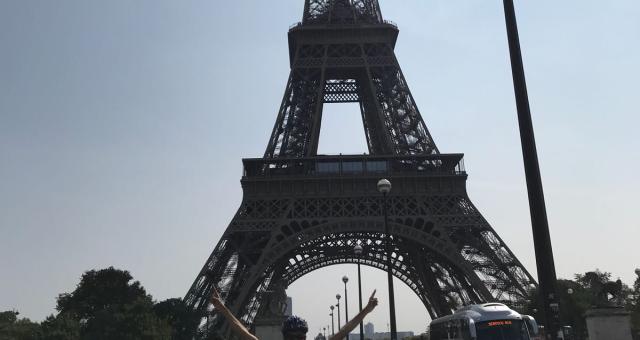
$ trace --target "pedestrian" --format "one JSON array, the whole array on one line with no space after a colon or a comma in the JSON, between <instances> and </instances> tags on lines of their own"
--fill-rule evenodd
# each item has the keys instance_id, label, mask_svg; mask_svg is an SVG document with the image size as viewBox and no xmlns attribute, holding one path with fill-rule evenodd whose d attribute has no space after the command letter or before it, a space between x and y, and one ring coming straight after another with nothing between
<instances>
[{"instance_id":1,"label":"pedestrian","mask_svg":"<svg viewBox=\"0 0 640 340\"><path fill-rule=\"evenodd\" d=\"M259 340L255 335L251 334L247 328L239 321L223 303L218 292L214 286L211 301L214 308L220 312L229 322L232 330L243 340ZM308 326L305 320L296 316L289 316L283 323L282 328L283 340L305 340L308 330ZM354 318L345 324L335 335L330 337L329 340L340 340L346 337L348 333L352 331L364 318L368 314L376 308L378 301L375 295L377 290L374 290L370 297L368 302L361 312L357 314Z\"/></svg>"}]
</instances>

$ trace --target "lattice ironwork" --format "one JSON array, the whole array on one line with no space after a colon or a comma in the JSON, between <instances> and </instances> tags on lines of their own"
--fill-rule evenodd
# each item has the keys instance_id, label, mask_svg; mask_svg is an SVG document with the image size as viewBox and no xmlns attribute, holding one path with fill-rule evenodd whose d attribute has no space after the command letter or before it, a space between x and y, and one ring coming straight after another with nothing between
<instances>
[{"instance_id":1,"label":"lattice ironwork","mask_svg":"<svg viewBox=\"0 0 640 340\"><path fill-rule=\"evenodd\" d=\"M186 302L196 308L205 308L211 284L218 284L227 295L227 301L249 324L253 322L261 305L260 296L275 282L288 285L309 272L327 266L344 263L358 263L386 270L386 255L383 247L382 198L374 194L342 196L343 190L330 189L323 195L297 193L283 198L277 191L260 194L247 194L236 216L186 298ZM420 184L408 176L391 177L394 183L405 183L387 202L391 230L393 237L393 274L415 292L433 317L445 315L461 305L486 301L517 301L525 299L535 282L470 201L464 192L448 177L435 172L433 176L423 175L431 185ZM327 181L349 185L375 188L376 176L363 178L342 173ZM431 194L416 194L408 187L417 185L435 188ZM314 186L312 181L328 182L318 174L306 176L309 190ZM271 179L282 190L282 181L297 181L286 176L276 176ZM352 255L354 244L361 244L366 250L361 256ZM459 174L452 178L464 184L467 175ZM245 177L242 182L248 188L255 178ZM263 184L266 178L259 176L259 182ZM272 226L267 233L263 226Z\"/></svg>"},{"instance_id":2,"label":"lattice ironwork","mask_svg":"<svg viewBox=\"0 0 640 340\"><path fill-rule=\"evenodd\" d=\"M350 79L345 80L330 80L325 83L324 99L324 103L336 103L359 102L358 90L357 81Z\"/></svg>"},{"instance_id":3,"label":"lattice ironwork","mask_svg":"<svg viewBox=\"0 0 640 340\"><path fill-rule=\"evenodd\" d=\"M382 17L379 5L377 0L306 0L303 18L303 23L308 25L315 24L369 24L382 22Z\"/></svg>"},{"instance_id":4,"label":"lattice ironwork","mask_svg":"<svg viewBox=\"0 0 640 340\"><path fill-rule=\"evenodd\" d=\"M437 154L438 150L420 114L394 54L395 41L398 31L396 27L382 21L377 0L308 0L305 9L304 21L290 30L291 73L282 104L264 158L285 157L309 157L316 156L324 103L359 102L360 106L369 153L379 155L404 155Z\"/></svg>"},{"instance_id":5,"label":"lattice ironwork","mask_svg":"<svg viewBox=\"0 0 640 340\"><path fill-rule=\"evenodd\" d=\"M387 261L383 245L383 206L387 206L392 242L392 273L416 293L432 317L444 316L461 305L488 301L521 302L535 285L533 279L468 198L465 185L467 177L461 154L440 154L420 114L394 54L397 27L383 22L377 0L306 0L303 22L290 30L291 72L273 131L263 158L244 159L243 200L234 218L185 297L185 303L207 315L209 295L213 286L218 286L227 305L249 326L267 310L267 299L309 272L335 264L358 263L386 271ZM370 155L316 156L323 103L359 102ZM214 313L208 316L207 328L215 330L224 338L232 338L224 318ZM394 189L386 201L376 192L376 182L383 176L393 181ZM352 253L357 243L366 249L359 257Z\"/></svg>"}]
</instances>

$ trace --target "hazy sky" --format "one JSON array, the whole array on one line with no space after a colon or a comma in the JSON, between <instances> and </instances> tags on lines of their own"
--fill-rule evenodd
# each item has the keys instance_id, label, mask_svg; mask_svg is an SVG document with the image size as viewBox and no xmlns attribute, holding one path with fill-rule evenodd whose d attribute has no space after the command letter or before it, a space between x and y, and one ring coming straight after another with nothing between
<instances>
[{"instance_id":1,"label":"hazy sky","mask_svg":"<svg viewBox=\"0 0 640 340\"><path fill-rule=\"evenodd\" d=\"M22 315L39 321L54 311L56 295L73 290L83 271L110 266L126 269L158 300L184 296L241 202L241 158L262 156L275 119L289 71L286 33L289 25L301 19L303 0L256 1L80 0L0 0L0 310L17 309ZM636 172L640 164L637 138L640 67L640 3L636 0L541 0L517 2L516 6L558 276L569 279L575 273L601 268L631 284L638 262L640 231L636 205L639 188ZM536 276L528 209L501 1L457 0L381 0L384 17L399 24L400 32L396 53L423 116L441 152L465 152L470 198L528 269ZM355 276L355 265L327 268L305 276L290 287L295 312L309 320L312 332L330 323L328 306L342 289L341 275ZM326 109L320 147L323 153L364 152L365 142L356 105L331 106ZM428 314L408 289L398 282L398 330L424 331ZM381 306L370 318L379 330L386 329L387 311L384 272L365 269L365 292L378 287ZM348 295L352 316L357 302L355 289Z\"/></svg>"}]
</instances>

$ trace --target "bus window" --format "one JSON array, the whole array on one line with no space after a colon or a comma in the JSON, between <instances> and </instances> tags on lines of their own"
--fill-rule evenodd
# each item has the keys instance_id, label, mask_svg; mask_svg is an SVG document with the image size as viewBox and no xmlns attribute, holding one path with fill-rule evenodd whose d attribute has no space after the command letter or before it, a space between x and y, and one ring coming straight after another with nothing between
<instances>
[{"instance_id":1,"label":"bus window","mask_svg":"<svg viewBox=\"0 0 640 340\"><path fill-rule=\"evenodd\" d=\"M443 333L443 329L442 324L439 324L435 325L431 325L429 330L430 340L438 340L447 339L445 334L444 336Z\"/></svg>"},{"instance_id":2,"label":"bus window","mask_svg":"<svg viewBox=\"0 0 640 340\"><path fill-rule=\"evenodd\" d=\"M447 325L443 323L444 324L433 325L431 326L430 331L430 340L449 340L448 333Z\"/></svg>"},{"instance_id":3,"label":"bus window","mask_svg":"<svg viewBox=\"0 0 640 340\"><path fill-rule=\"evenodd\" d=\"M466 320L451 320L442 323L434 324L430 325L430 340L472 340L471 333L469 330L469 322Z\"/></svg>"},{"instance_id":4,"label":"bus window","mask_svg":"<svg viewBox=\"0 0 640 340\"><path fill-rule=\"evenodd\" d=\"M525 322L531 336L535 336L534 337L539 335L539 329L538 325L536 321L532 316L526 315L522 315L523 321Z\"/></svg>"},{"instance_id":5,"label":"bus window","mask_svg":"<svg viewBox=\"0 0 640 340\"><path fill-rule=\"evenodd\" d=\"M469 318L467 327L468 329L468 336L470 340L476 340L477 338L477 333L475 325L475 323L471 318L470 320Z\"/></svg>"}]
</instances>

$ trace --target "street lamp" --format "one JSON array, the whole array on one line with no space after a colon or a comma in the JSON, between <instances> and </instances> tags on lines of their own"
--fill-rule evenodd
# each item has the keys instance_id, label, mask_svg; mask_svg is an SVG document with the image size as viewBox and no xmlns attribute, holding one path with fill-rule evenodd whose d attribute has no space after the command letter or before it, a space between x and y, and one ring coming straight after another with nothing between
<instances>
[{"instance_id":1,"label":"street lamp","mask_svg":"<svg viewBox=\"0 0 640 340\"><path fill-rule=\"evenodd\" d=\"M361 313L362 309L362 296L361 279L361 275L360 264L358 261L357 265L358 269L358 281L359 303L359 310ZM358 258L359 257L360 257L363 252L363 247L358 244L354 248L354 252ZM364 336L363 321L361 321L360 324L360 340L364 340Z\"/></svg>"},{"instance_id":2,"label":"street lamp","mask_svg":"<svg viewBox=\"0 0 640 340\"><path fill-rule=\"evenodd\" d=\"M345 309L345 325L347 324L349 320L348 315L348 303L347 286L348 278L346 275L342 277L342 281L344 282L345 301L344 299ZM348 340L349 336L348 333L345 339Z\"/></svg>"},{"instance_id":3,"label":"street lamp","mask_svg":"<svg viewBox=\"0 0 640 340\"><path fill-rule=\"evenodd\" d=\"M335 335L334 324L334 314L333 312L335 307L332 304L330 307L331 312L330 315L332 319L331 320L331 328L332 336Z\"/></svg>"},{"instance_id":4,"label":"street lamp","mask_svg":"<svg viewBox=\"0 0 640 340\"><path fill-rule=\"evenodd\" d=\"M341 298L340 294L336 294L337 303L336 305L338 313L337 317L338 321L338 330L342 329L341 328L340 319L340 298Z\"/></svg>"},{"instance_id":5,"label":"street lamp","mask_svg":"<svg viewBox=\"0 0 640 340\"><path fill-rule=\"evenodd\" d=\"M388 223L387 200L387 196L391 189L391 182L385 178L378 181L377 186L378 191L383 194L384 227L386 238L385 249L387 260L387 272L389 292L390 320L391 328L390 332L391 340L397 340L395 305L393 282L391 252L391 238Z\"/></svg>"}]
</instances>

